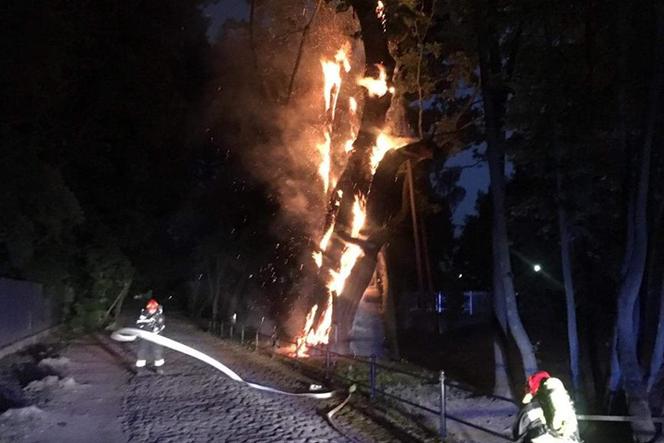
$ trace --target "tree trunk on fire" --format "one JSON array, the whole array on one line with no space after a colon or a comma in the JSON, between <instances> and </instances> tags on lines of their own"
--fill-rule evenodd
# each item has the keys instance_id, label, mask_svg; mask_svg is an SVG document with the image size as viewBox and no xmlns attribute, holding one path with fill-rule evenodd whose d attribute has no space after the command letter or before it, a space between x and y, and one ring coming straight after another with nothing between
<instances>
[{"instance_id":1,"label":"tree trunk on fire","mask_svg":"<svg viewBox=\"0 0 664 443\"><path fill-rule=\"evenodd\" d=\"M334 234L319 273L319 281L324 282L330 274L330 270L336 271L339 266L339 261L346 243L343 239L348 237L352 223L353 207L357 194L362 198L367 198L372 178L370 159L372 149L375 144L378 133L384 126L387 112L390 106L392 94L388 92L383 97L373 97L366 93L360 129L353 145L353 150L333 195L337 195L336 190L344 191L337 210L336 204L332 204L329 210L332 215L328 220L334 220ZM347 352L349 334L357 307L376 267L376 255L380 246L364 249L364 257L360 258L354 267L342 294L338 294L335 301L334 320L337 325L339 342L335 345L340 352ZM376 4L371 0L351 0L351 4L359 21L365 52L365 76L378 77L378 63L384 67L388 79L392 78L395 63L388 50L387 37L375 12ZM318 285L321 289L315 298L319 306L327 305L328 296L323 289L325 284ZM316 324L320 321L320 315L326 309L318 309Z\"/></svg>"},{"instance_id":2,"label":"tree trunk on fire","mask_svg":"<svg viewBox=\"0 0 664 443\"><path fill-rule=\"evenodd\" d=\"M519 316L512 276L505 210L504 139L501 129L500 116L504 101L496 89L497 76L492 73L492 60L499 60L498 54L491 54L489 38L496 38L491 31L488 22L487 11L478 11L478 47L485 122L487 151L490 179L490 190L492 198L493 252L493 264L494 280L494 292L498 297L502 292L508 329L515 341L520 352L525 376L529 376L538 369L532 345ZM499 318L503 313L496 313Z\"/></svg>"}]
</instances>

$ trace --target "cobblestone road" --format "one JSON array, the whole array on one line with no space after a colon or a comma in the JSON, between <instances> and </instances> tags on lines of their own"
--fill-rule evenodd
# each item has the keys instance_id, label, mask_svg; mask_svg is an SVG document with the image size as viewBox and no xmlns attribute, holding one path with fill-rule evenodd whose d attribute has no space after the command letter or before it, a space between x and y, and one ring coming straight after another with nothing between
<instances>
[{"instance_id":1,"label":"cobblestone road","mask_svg":"<svg viewBox=\"0 0 664 443\"><path fill-rule=\"evenodd\" d=\"M131 377L123 403L121 421L128 440L134 442L286 442L398 441L386 431L356 411L346 410L337 420L341 434L327 422L322 414L340 402L341 398L325 401L290 397L256 391L225 377L212 368L190 357L167 350L164 375L148 374ZM211 336L184 322L170 319L164 335L189 345L218 359L249 380L285 389L305 391L311 381L266 356L256 355L235 345ZM128 352L130 345L123 345Z\"/></svg>"}]
</instances>

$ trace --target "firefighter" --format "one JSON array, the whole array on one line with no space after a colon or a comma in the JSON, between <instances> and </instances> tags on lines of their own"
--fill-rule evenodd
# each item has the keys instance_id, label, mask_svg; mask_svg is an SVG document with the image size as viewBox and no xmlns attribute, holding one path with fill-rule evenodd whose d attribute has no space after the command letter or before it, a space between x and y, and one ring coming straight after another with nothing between
<instances>
[{"instance_id":1,"label":"firefighter","mask_svg":"<svg viewBox=\"0 0 664 443\"><path fill-rule=\"evenodd\" d=\"M151 298L142 310L140 315L136 322L138 328L147 331L158 334L165 328L165 320L162 307L155 298ZM162 368L165 362L163 355L162 347L156 344L146 340L140 340L139 347L136 363L137 368L145 368L148 361L152 362L156 372L162 375L163 371Z\"/></svg>"},{"instance_id":2,"label":"firefighter","mask_svg":"<svg viewBox=\"0 0 664 443\"><path fill-rule=\"evenodd\" d=\"M557 378L551 377L547 371L539 371L528 378L526 389L526 394L523 400L524 406L520 412L513 430L515 439L522 438L525 443L582 443L579 435L575 409L569 395L561 381Z\"/></svg>"}]
</instances>

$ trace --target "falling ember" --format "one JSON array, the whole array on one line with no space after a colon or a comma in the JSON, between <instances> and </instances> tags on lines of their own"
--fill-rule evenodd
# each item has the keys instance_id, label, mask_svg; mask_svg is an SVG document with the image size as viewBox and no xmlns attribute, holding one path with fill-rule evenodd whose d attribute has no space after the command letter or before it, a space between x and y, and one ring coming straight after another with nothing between
<instances>
[{"instance_id":1,"label":"falling ember","mask_svg":"<svg viewBox=\"0 0 664 443\"><path fill-rule=\"evenodd\" d=\"M394 87L388 87L387 82L387 76L385 68L380 64L377 65L379 72L378 78L368 77L359 78L357 81L357 84L367 89L369 96L378 97L384 96L387 92L394 93Z\"/></svg>"}]
</instances>

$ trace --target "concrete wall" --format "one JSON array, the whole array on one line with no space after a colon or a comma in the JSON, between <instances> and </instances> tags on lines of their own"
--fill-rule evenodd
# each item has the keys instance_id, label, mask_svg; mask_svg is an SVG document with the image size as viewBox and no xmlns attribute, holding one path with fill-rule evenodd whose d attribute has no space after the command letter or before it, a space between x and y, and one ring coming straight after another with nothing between
<instances>
[{"instance_id":1,"label":"concrete wall","mask_svg":"<svg viewBox=\"0 0 664 443\"><path fill-rule=\"evenodd\" d=\"M53 300L44 295L42 285L37 283L4 278L0 278L0 349L7 347L29 337L43 332L57 325L60 320L57 307Z\"/></svg>"}]
</instances>

